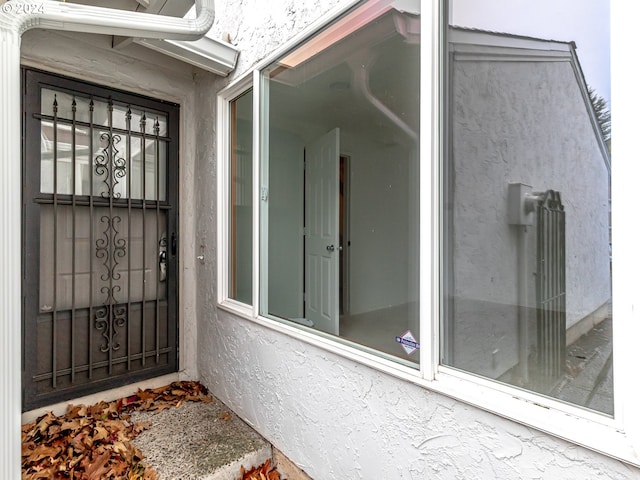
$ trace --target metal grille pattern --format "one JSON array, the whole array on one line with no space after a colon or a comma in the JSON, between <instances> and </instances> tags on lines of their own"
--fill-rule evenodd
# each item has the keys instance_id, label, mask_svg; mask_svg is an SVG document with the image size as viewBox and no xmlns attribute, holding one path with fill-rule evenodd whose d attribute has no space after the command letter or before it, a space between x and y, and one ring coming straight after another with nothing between
<instances>
[{"instance_id":1,"label":"metal grille pattern","mask_svg":"<svg viewBox=\"0 0 640 480\"><path fill-rule=\"evenodd\" d=\"M177 114L177 107L163 112L164 105L146 99L140 104L131 103L131 94L95 95L82 89L78 91L47 86L39 89L27 80L27 91L37 89L41 107L27 114L27 140L25 150L25 228L35 234L26 242L25 279L25 361L25 409L174 371L177 365L175 302L175 210L174 180L169 177L171 144L168 127L170 113ZM39 144L31 139L37 135L41 138ZM33 73L35 78L48 75Z\"/></svg>"},{"instance_id":2,"label":"metal grille pattern","mask_svg":"<svg viewBox=\"0 0 640 480\"><path fill-rule=\"evenodd\" d=\"M536 290L537 304L537 327L538 371L542 378L543 382L556 379L564 373L566 358L566 289L565 266L565 213L559 192L549 190L542 195L537 207L537 278Z\"/></svg>"}]
</instances>

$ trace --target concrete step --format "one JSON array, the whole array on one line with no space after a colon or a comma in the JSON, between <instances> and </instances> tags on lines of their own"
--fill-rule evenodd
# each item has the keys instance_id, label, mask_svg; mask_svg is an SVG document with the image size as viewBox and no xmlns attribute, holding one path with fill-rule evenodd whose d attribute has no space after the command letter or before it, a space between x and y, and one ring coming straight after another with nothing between
<instances>
[{"instance_id":1,"label":"concrete step","mask_svg":"<svg viewBox=\"0 0 640 480\"><path fill-rule=\"evenodd\" d=\"M178 407L171 407L159 412L132 412L132 422L149 422L149 428L136 438L134 442L142 452L145 461L154 468L161 480L236 480L240 477L242 466L247 470L262 465L268 458L281 476L281 480L313 480L308 475L236 415L221 401L213 397L212 403L194 402L185 402Z\"/></svg>"},{"instance_id":2,"label":"concrete step","mask_svg":"<svg viewBox=\"0 0 640 480\"><path fill-rule=\"evenodd\" d=\"M155 469L161 480L236 480L240 475L242 465L247 470L260 465L272 457L272 447L266 440L234 414L221 402L215 398L211 403L193 402L186 402L178 407L172 407L159 412L135 412L132 416L132 420L138 422L150 422L151 426L133 441L144 456L145 461Z\"/></svg>"}]
</instances>

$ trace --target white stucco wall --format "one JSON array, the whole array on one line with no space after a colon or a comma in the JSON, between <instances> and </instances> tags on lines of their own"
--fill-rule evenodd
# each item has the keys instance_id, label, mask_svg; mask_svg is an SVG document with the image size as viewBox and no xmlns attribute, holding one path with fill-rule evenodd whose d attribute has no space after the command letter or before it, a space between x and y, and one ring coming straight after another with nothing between
<instances>
[{"instance_id":1,"label":"white stucco wall","mask_svg":"<svg viewBox=\"0 0 640 480\"><path fill-rule=\"evenodd\" d=\"M203 319L200 334L202 379L215 394L316 480L347 479L462 479L466 480L513 479L560 479L567 480L640 478L640 471L606 457L384 374L221 311L214 318Z\"/></svg>"},{"instance_id":2,"label":"white stucco wall","mask_svg":"<svg viewBox=\"0 0 640 480\"><path fill-rule=\"evenodd\" d=\"M235 77L247 71L250 67L270 54L282 44L335 6L348 4L348 0L271 0L267 2L260 0L216 0L216 17L211 31L215 38L227 39L239 48L241 52L235 72L230 75L230 79ZM227 78L220 83L228 83Z\"/></svg>"},{"instance_id":3,"label":"white stucco wall","mask_svg":"<svg viewBox=\"0 0 640 480\"><path fill-rule=\"evenodd\" d=\"M210 187L215 176L212 148L202 145L197 156L199 210L197 228L199 241L206 245L207 261L198 271L198 354L201 379L219 397L316 480L343 479L518 479L640 479L639 470L617 461L375 370L218 309L215 302L216 279L214 239L215 235L215 194ZM228 0L217 2L218 14L214 28L222 35L226 32L242 52L238 67L232 78L243 75L255 63L338 2L317 0L283 0L271 2ZM212 110L215 106L214 92L230 81L198 78L196 101L203 109ZM210 137L215 125L212 120L199 123L199 138Z\"/></svg>"}]
</instances>

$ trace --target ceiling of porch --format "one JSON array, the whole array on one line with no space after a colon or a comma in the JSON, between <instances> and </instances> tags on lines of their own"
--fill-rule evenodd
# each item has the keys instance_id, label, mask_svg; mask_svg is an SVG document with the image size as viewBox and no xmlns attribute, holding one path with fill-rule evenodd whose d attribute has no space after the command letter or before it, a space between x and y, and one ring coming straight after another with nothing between
<instances>
[{"instance_id":1,"label":"ceiling of porch","mask_svg":"<svg viewBox=\"0 0 640 480\"><path fill-rule=\"evenodd\" d=\"M232 44L214 38L210 32L199 40L193 41L164 40L147 38L113 37L112 44L114 49L121 50L126 48L133 43L138 44L224 77L234 70L239 52ZM195 17L195 12L191 12L195 0L61 0L71 4L76 4L95 7L99 7L182 18L187 17Z\"/></svg>"},{"instance_id":2,"label":"ceiling of porch","mask_svg":"<svg viewBox=\"0 0 640 480\"><path fill-rule=\"evenodd\" d=\"M103 7L123 10L165 15L170 16L183 17L190 9L194 4L194 0L72 0L65 3L73 3L91 6Z\"/></svg>"}]
</instances>

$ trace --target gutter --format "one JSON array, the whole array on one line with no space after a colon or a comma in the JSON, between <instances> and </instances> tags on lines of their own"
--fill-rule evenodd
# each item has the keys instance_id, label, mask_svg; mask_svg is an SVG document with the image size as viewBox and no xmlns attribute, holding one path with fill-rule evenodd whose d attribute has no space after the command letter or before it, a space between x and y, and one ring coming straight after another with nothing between
<instances>
[{"instance_id":1,"label":"gutter","mask_svg":"<svg viewBox=\"0 0 640 480\"><path fill-rule=\"evenodd\" d=\"M214 19L214 0L196 0L196 19L186 19L82 5L48 0L11 0L0 5L0 223L3 232L0 236L0 365L0 444L0 478L12 479L21 477L21 419L22 401L21 374L22 354L21 350L22 296L21 284L22 280L21 163L21 113L20 48L21 36L30 29L41 28L74 32L93 33L155 39L198 40L212 27Z\"/></svg>"},{"instance_id":2,"label":"gutter","mask_svg":"<svg viewBox=\"0 0 640 480\"><path fill-rule=\"evenodd\" d=\"M177 40L197 40L210 30L214 19L214 0L196 0L196 19L188 19L136 12L132 12L102 7L96 7L50 0L40 0L36 3L28 0L9 0L0 6L0 29L10 28L20 35L33 28L42 28L78 32L149 38L169 38Z\"/></svg>"},{"instance_id":3,"label":"gutter","mask_svg":"<svg viewBox=\"0 0 640 480\"><path fill-rule=\"evenodd\" d=\"M200 68L221 76L226 76L235 69L237 62L239 52L236 48L229 44L205 36L200 39L195 41L185 41L164 39L138 38L133 39L133 43L135 43L190 64L194 65Z\"/></svg>"}]
</instances>

